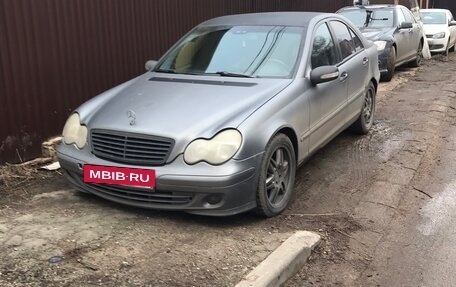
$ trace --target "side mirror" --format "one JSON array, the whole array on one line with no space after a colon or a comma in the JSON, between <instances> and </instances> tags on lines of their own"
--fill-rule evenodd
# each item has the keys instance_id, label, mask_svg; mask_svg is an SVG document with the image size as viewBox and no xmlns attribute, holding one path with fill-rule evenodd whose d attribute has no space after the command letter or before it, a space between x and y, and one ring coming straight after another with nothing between
<instances>
[{"instance_id":1,"label":"side mirror","mask_svg":"<svg viewBox=\"0 0 456 287\"><path fill-rule=\"evenodd\" d=\"M323 83L335 80L339 77L339 71L337 67L335 66L321 66L312 70L310 74L310 80L313 86Z\"/></svg>"},{"instance_id":2,"label":"side mirror","mask_svg":"<svg viewBox=\"0 0 456 287\"><path fill-rule=\"evenodd\" d=\"M399 29L409 29L413 28L413 23L409 22L402 22L399 27Z\"/></svg>"},{"instance_id":3,"label":"side mirror","mask_svg":"<svg viewBox=\"0 0 456 287\"><path fill-rule=\"evenodd\" d=\"M451 21L449 24L449 26L456 26L456 21Z\"/></svg>"},{"instance_id":4,"label":"side mirror","mask_svg":"<svg viewBox=\"0 0 456 287\"><path fill-rule=\"evenodd\" d=\"M155 68L155 67L158 62L153 60L150 60L146 62L145 65L145 69L148 71L150 71Z\"/></svg>"}]
</instances>

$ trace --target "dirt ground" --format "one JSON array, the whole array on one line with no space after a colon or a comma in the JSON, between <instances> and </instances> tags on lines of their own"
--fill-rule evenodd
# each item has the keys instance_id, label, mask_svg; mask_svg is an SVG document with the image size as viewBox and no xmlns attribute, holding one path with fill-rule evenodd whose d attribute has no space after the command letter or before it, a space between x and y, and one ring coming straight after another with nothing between
<instances>
[{"instance_id":1,"label":"dirt ground","mask_svg":"<svg viewBox=\"0 0 456 287\"><path fill-rule=\"evenodd\" d=\"M455 124L456 88L452 75L455 71L456 55L451 55L449 59L436 57L417 69L402 68L392 82L380 86L377 101L377 119L373 130L368 135L360 137L344 132L315 155L297 171L294 202L284 214L271 219L263 219L249 213L227 218L210 218L174 212L139 210L118 205L72 190L59 173L2 167L0 179L0 286L233 286L292 233L297 230L307 230L319 233L324 239L303 269L286 286L378 286L376 269L371 262L382 257L377 248L388 230L398 223L397 218L418 211L431 196L423 187L425 181L438 180L424 176L438 164L446 129Z\"/></svg>"}]
</instances>

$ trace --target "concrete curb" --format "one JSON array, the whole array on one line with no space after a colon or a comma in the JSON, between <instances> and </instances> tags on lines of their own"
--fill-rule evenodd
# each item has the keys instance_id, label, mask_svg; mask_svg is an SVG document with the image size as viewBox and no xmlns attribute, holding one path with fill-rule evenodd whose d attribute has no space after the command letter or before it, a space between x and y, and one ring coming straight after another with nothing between
<instances>
[{"instance_id":1,"label":"concrete curb","mask_svg":"<svg viewBox=\"0 0 456 287\"><path fill-rule=\"evenodd\" d=\"M280 286L283 284L290 278L304 265L315 246L317 246L321 238L318 234L306 231L298 231L290 237L263 261L240 282L235 287L267 287Z\"/></svg>"}]
</instances>

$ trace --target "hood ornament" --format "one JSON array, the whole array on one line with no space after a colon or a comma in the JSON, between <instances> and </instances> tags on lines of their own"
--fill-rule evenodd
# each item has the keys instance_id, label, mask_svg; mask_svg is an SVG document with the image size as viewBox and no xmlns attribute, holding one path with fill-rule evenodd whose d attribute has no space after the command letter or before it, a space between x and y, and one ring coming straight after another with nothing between
<instances>
[{"instance_id":1,"label":"hood ornament","mask_svg":"<svg viewBox=\"0 0 456 287\"><path fill-rule=\"evenodd\" d=\"M127 110L127 116L129 120L130 118L130 126L131 126L135 125L136 121L136 113L132 110Z\"/></svg>"}]
</instances>

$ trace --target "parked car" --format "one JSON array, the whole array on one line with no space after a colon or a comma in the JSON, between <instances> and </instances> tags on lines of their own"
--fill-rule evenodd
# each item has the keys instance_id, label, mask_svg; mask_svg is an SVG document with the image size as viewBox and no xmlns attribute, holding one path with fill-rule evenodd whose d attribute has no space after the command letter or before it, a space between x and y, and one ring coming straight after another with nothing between
<instances>
[{"instance_id":1,"label":"parked car","mask_svg":"<svg viewBox=\"0 0 456 287\"><path fill-rule=\"evenodd\" d=\"M424 25L424 29L431 53L442 53L448 55L449 50L453 52L455 50L456 34L456 22L453 17L452 13L446 9L422 9L421 12L422 17L422 21Z\"/></svg>"},{"instance_id":2,"label":"parked car","mask_svg":"<svg viewBox=\"0 0 456 287\"><path fill-rule=\"evenodd\" d=\"M394 74L395 68L405 63L409 63L414 67L420 66L422 59L422 52L424 41L422 29L415 19L410 10L403 6L399 5L373 5L369 6L356 6L341 8L337 13L344 16L353 22L361 31L366 38L374 42L377 47L379 55L379 66L383 81L390 81Z\"/></svg>"},{"instance_id":3,"label":"parked car","mask_svg":"<svg viewBox=\"0 0 456 287\"><path fill-rule=\"evenodd\" d=\"M341 16L333 14L294 12L237 15L220 17L201 23L170 49L158 62L147 62L149 71L86 102L71 114L63 129L63 142L58 149L58 158L67 178L76 188L115 202L143 208L181 210L197 214L226 216L254 209L264 216L273 216L282 212L288 205L292 197L296 170L310 155L348 127L360 134L367 134L374 121L376 91L380 76L376 47L365 39L355 26Z\"/></svg>"}]
</instances>

